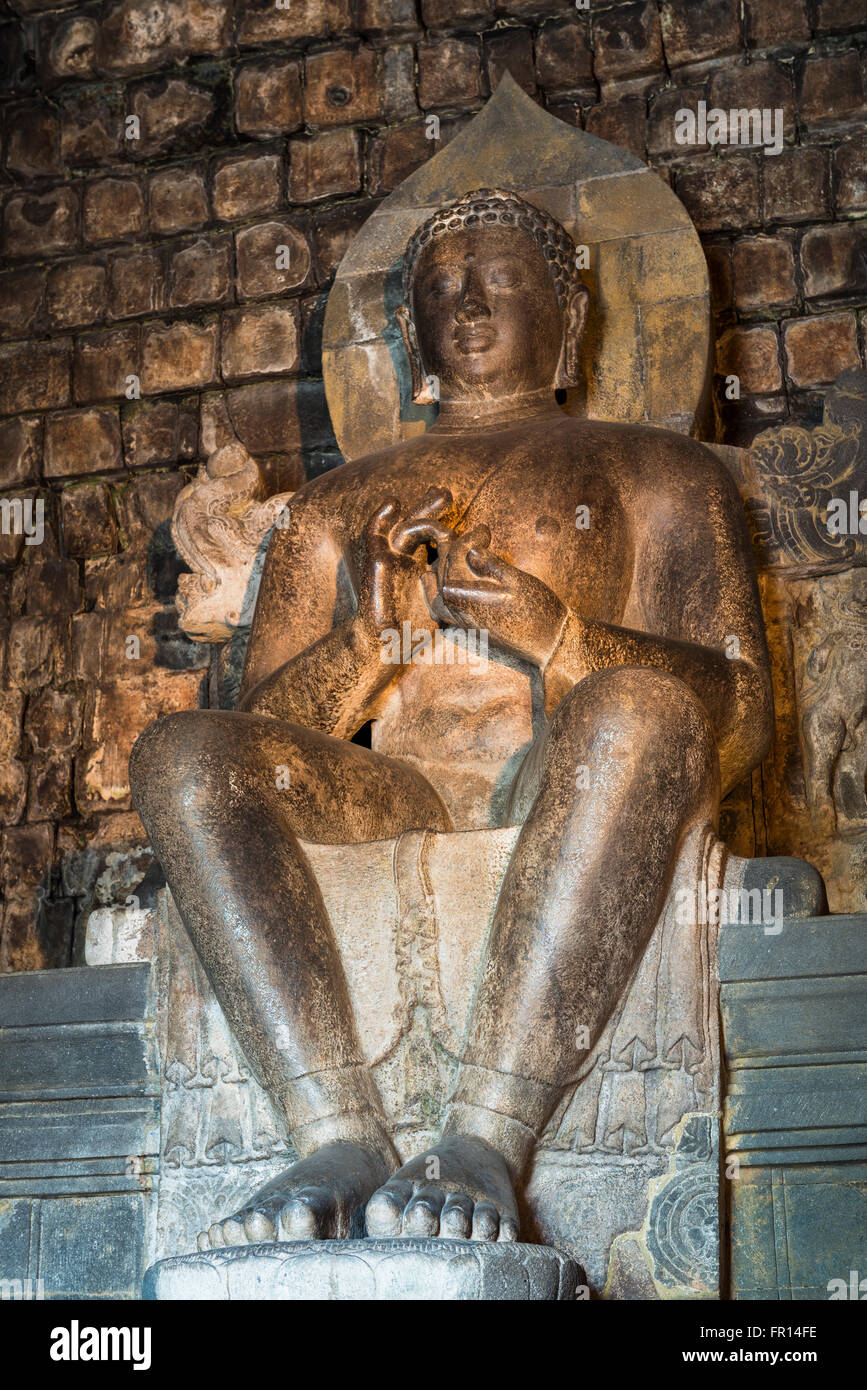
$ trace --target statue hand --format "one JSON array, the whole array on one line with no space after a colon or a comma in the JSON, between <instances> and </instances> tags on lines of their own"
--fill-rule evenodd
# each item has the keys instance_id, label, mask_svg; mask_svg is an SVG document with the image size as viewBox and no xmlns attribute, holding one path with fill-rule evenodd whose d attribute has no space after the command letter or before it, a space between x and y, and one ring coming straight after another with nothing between
<instances>
[{"instance_id":1,"label":"statue hand","mask_svg":"<svg viewBox=\"0 0 867 1390\"><path fill-rule=\"evenodd\" d=\"M542 668L556 647L567 613L567 608L544 582L495 556L489 551L490 533L486 526L480 526L452 543L442 568L441 597L461 625L487 630L492 644Z\"/></svg>"},{"instance_id":2,"label":"statue hand","mask_svg":"<svg viewBox=\"0 0 867 1390\"><path fill-rule=\"evenodd\" d=\"M394 498L387 499L371 517L366 533L366 563L361 582L356 620L366 636L378 640L386 629L399 629L404 619L429 629L435 625L426 603L421 580L427 565L426 543L445 547L452 538L452 531L439 520L452 507L452 496L448 490L431 487L419 502L402 515L400 502Z\"/></svg>"}]
</instances>

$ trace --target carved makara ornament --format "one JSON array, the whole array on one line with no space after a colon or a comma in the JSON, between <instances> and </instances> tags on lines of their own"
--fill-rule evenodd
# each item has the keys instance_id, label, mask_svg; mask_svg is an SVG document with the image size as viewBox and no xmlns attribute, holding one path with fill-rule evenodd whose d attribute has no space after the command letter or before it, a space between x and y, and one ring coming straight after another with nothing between
<instances>
[{"instance_id":1,"label":"carved makara ornament","mask_svg":"<svg viewBox=\"0 0 867 1390\"><path fill-rule=\"evenodd\" d=\"M223 642L251 623L264 556L266 539L275 522L282 521L291 493L269 496L259 466L240 442L232 442L216 450L176 501L171 533L178 551L193 572L179 575L177 601L180 627L196 640Z\"/></svg>"}]
</instances>

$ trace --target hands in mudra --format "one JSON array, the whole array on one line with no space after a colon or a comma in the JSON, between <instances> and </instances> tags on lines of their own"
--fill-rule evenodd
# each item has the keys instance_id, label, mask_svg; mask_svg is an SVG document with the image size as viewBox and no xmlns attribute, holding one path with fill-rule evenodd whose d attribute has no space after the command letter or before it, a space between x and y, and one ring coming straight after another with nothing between
<instances>
[{"instance_id":1,"label":"hands in mudra","mask_svg":"<svg viewBox=\"0 0 867 1390\"><path fill-rule=\"evenodd\" d=\"M367 563L359 597L358 618L364 628L379 636L387 629L399 629L403 620L429 629L438 624L487 630L491 645L538 666L544 666L555 648L567 614L567 608L545 583L490 552L491 531L483 524L461 535L449 523L454 501L447 489L430 488L422 499L403 514L399 501L389 498L371 517L366 533ZM427 545L437 548L436 562L428 564Z\"/></svg>"}]
</instances>

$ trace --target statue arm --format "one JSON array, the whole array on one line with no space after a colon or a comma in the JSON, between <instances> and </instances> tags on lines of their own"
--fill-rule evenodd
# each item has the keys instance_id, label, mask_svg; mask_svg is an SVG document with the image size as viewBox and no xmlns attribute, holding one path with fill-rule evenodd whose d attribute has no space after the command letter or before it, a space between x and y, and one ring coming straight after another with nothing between
<instances>
[{"instance_id":1,"label":"statue arm","mask_svg":"<svg viewBox=\"0 0 867 1390\"><path fill-rule=\"evenodd\" d=\"M584 619L568 609L555 647L543 670L546 708L553 711L573 685L591 671L618 666L645 666L665 670L685 681L706 708L717 734L724 791L738 784L766 754L772 733L773 706L767 647L742 504L733 483L713 459L705 477L700 475L678 493L676 505L664 498L638 541L633 592L625 613L641 626L622 626Z\"/></svg>"},{"instance_id":2,"label":"statue arm","mask_svg":"<svg viewBox=\"0 0 867 1390\"><path fill-rule=\"evenodd\" d=\"M347 739L366 722L370 705L388 679L390 671L379 659L379 644L374 646L352 612L352 594L341 594L342 550L325 521L315 510L294 502L290 506L290 525L284 530L276 530L269 545L246 658L239 709L296 723Z\"/></svg>"},{"instance_id":3,"label":"statue arm","mask_svg":"<svg viewBox=\"0 0 867 1390\"><path fill-rule=\"evenodd\" d=\"M451 535L439 519L453 505L450 493L432 487L418 503L404 512L396 498L385 499L369 518L365 531L359 591L357 597L346 579L342 598L338 578L349 573L342 549L315 508L292 507L289 529L275 533L268 553L247 656L240 708L301 724L341 738L350 738L373 715L378 699L403 669L383 639L395 633L405 619L412 628L435 626L421 587L428 541L442 542ZM286 613L297 619L293 626L286 622Z\"/></svg>"}]
</instances>

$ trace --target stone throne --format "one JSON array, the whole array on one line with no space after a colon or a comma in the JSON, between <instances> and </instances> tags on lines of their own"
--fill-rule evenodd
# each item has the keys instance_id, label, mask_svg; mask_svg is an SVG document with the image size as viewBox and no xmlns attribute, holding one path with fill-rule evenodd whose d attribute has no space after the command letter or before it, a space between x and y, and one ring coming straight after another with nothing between
<instances>
[{"instance_id":1,"label":"stone throne","mask_svg":"<svg viewBox=\"0 0 867 1390\"><path fill-rule=\"evenodd\" d=\"M286 1163L279 1125L232 1038L166 891L156 913L142 912L123 951L157 958L158 1031L165 1079L161 1120L161 1175L149 1290L156 1297L299 1297L317 1281L340 1297L570 1297L577 1284L594 1295L628 1299L719 1296L720 1072L716 922L702 907L711 893L758 883L756 863L732 856L708 824L686 837L661 917L628 989L544 1134L522 1197L526 1246L472 1250L466 1242L370 1241L301 1243L200 1252L188 1257L199 1229ZM481 115L378 207L345 256L330 296L323 340L324 375L335 434L347 460L422 432L434 409L412 403L408 368L394 320L399 259L409 236L437 207L480 185L512 189L557 218L587 253L581 268L594 305L589 332L596 369L563 403L566 411L700 434L707 426L710 319L705 258L686 212L662 180L633 156L546 116L507 76ZM394 840L349 846L305 845L341 949L366 1061L374 1073L401 1158L431 1142L460 1055L478 970L505 865L520 830L511 828L449 833L409 832ZM206 582L186 585L190 636L243 640L268 530L290 498L264 498L254 463L240 446L229 445L181 498L174 525L177 546ZM89 930L91 963L119 958L110 923L96 916Z\"/></svg>"}]
</instances>

